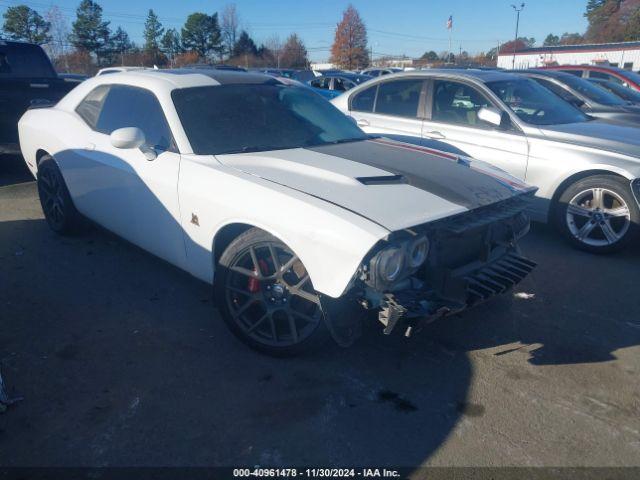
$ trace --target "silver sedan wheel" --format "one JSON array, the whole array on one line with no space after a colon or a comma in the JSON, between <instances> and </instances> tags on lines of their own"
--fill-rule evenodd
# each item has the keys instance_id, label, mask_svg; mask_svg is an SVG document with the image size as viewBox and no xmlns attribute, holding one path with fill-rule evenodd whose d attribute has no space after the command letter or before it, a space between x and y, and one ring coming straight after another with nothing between
<instances>
[{"instance_id":1,"label":"silver sedan wheel","mask_svg":"<svg viewBox=\"0 0 640 480\"><path fill-rule=\"evenodd\" d=\"M570 232L579 241L589 246L600 247L614 244L622 239L629 230L631 222L631 213L628 205L620 195L610 189L602 188L590 188L579 193L570 200L566 213L566 221Z\"/></svg>"}]
</instances>

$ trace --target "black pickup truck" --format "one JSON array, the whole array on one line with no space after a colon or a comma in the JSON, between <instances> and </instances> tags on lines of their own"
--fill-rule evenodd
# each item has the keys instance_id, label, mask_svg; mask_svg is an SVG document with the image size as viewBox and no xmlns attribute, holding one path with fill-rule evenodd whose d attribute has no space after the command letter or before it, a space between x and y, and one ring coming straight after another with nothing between
<instances>
[{"instance_id":1,"label":"black pickup truck","mask_svg":"<svg viewBox=\"0 0 640 480\"><path fill-rule=\"evenodd\" d=\"M58 77L48 57L41 47L33 44L0 40L0 153L15 154L19 152L17 123L24 112L32 105L37 104L55 103L79 83L73 82L68 82Z\"/></svg>"}]
</instances>

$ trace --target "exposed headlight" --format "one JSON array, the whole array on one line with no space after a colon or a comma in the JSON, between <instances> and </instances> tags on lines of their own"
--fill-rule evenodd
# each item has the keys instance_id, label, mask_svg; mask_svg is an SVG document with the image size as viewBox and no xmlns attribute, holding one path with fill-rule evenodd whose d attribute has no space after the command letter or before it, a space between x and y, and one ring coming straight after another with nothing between
<instances>
[{"instance_id":1,"label":"exposed headlight","mask_svg":"<svg viewBox=\"0 0 640 480\"><path fill-rule=\"evenodd\" d=\"M430 244L428 238L423 236L418 238L412 242L409 246L408 254L409 260L408 260L410 268L417 268L423 264L426 260L429 252Z\"/></svg>"},{"instance_id":2,"label":"exposed headlight","mask_svg":"<svg viewBox=\"0 0 640 480\"><path fill-rule=\"evenodd\" d=\"M393 282L399 277L403 270L405 259L405 254L401 248L392 247L380 252L377 265L378 267L378 272L383 280L387 282Z\"/></svg>"}]
</instances>

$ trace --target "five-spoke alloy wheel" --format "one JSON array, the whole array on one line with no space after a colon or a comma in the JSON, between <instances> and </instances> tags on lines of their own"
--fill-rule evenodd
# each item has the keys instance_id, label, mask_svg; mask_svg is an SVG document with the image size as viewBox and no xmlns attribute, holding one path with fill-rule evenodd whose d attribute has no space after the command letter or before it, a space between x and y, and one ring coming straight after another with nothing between
<instances>
[{"instance_id":1,"label":"five-spoke alloy wheel","mask_svg":"<svg viewBox=\"0 0 640 480\"><path fill-rule=\"evenodd\" d=\"M562 195L560 201L559 223L566 236L578 247L591 252L602 253L618 249L624 246L636 233L639 217L637 204L630 190L628 182L616 177L603 175L599 176L588 177L570 186Z\"/></svg>"},{"instance_id":2,"label":"five-spoke alloy wheel","mask_svg":"<svg viewBox=\"0 0 640 480\"><path fill-rule=\"evenodd\" d=\"M326 331L319 295L314 291L309 275L300 259L280 240L259 229L250 229L234 240L221 256L216 274L215 287L217 305L230 329L244 342L263 352L274 355L287 355L300 353L325 335Z\"/></svg>"}]
</instances>

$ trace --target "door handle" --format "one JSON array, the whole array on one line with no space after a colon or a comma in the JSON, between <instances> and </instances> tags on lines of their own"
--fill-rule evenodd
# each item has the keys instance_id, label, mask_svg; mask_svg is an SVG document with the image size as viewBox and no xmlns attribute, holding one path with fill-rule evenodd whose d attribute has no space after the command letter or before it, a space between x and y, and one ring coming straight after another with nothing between
<instances>
[{"instance_id":1,"label":"door handle","mask_svg":"<svg viewBox=\"0 0 640 480\"><path fill-rule=\"evenodd\" d=\"M370 126L370 122L365 119L357 119L356 124L360 127L366 127Z\"/></svg>"},{"instance_id":2,"label":"door handle","mask_svg":"<svg viewBox=\"0 0 640 480\"><path fill-rule=\"evenodd\" d=\"M446 139L446 136L441 133L442 132L436 131L426 132L425 135L426 137L437 140L441 140Z\"/></svg>"}]
</instances>

